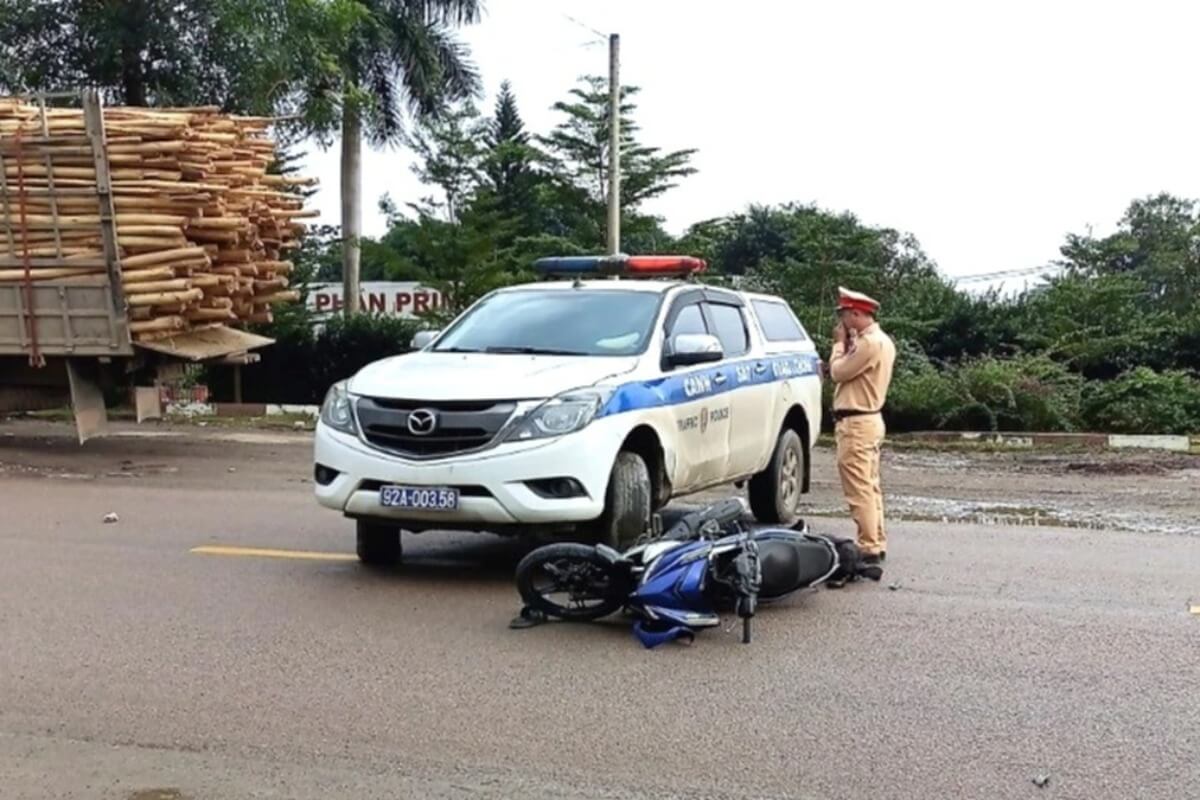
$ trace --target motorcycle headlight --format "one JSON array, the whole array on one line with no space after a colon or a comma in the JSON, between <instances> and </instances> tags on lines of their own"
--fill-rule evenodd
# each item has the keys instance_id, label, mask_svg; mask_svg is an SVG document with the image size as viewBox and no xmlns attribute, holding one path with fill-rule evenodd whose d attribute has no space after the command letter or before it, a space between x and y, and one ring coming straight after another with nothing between
<instances>
[{"instance_id":1,"label":"motorcycle headlight","mask_svg":"<svg viewBox=\"0 0 1200 800\"><path fill-rule=\"evenodd\" d=\"M585 389L568 392L550 399L533 409L515 422L505 437L507 441L522 441L560 436L575 432L587 426L604 406L613 390Z\"/></svg>"},{"instance_id":2,"label":"motorcycle headlight","mask_svg":"<svg viewBox=\"0 0 1200 800\"><path fill-rule=\"evenodd\" d=\"M341 381L332 385L325 396L320 413L320 420L329 427L345 433L355 433L355 425L350 396L347 390L347 381Z\"/></svg>"}]
</instances>

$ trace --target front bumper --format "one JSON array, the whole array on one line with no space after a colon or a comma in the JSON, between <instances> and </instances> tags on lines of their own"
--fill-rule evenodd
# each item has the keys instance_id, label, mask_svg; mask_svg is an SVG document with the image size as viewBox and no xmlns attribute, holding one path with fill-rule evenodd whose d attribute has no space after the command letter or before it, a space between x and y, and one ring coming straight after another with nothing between
<instances>
[{"instance_id":1,"label":"front bumper","mask_svg":"<svg viewBox=\"0 0 1200 800\"><path fill-rule=\"evenodd\" d=\"M626 433L622 419L600 418L576 433L548 440L502 444L485 451L442 459L414 461L373 448L355 436L341 433L319 422L315 433L314 458L317 465L338 473L326 483L314 482L317 503L354 518L386 520L417 530L438 527L495 529L507 526L558 526L590 521L602 515L611 468ZM453 487L459 489L459 508L453 511L432 511L385 507L381 505L379 487L386 484L426 487ZM582 486L583 494L567 498L543 497L526 482L554 478L572 478Z\"/></svg>"}]
</instances>

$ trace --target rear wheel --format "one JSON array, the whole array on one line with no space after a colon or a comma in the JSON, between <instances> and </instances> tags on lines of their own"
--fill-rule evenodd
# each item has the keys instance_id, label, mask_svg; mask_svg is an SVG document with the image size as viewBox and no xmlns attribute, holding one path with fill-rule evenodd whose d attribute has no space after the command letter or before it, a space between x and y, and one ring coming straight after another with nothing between
<instances>
[{"instance_id":1,"label":"rear wheel","mask_svg":"<svg viewBox=\"0 0 1200 800\"><path fill-rule=\"evenodd\" d=\"M771 460L766 469L751 478L748 493L751 509L756 519L761 523L791 525L799 518L798 508L803 484L805 456L802 441L793 429L785 429L779 435Z\"/></svg>"},{"instance_id":2,"label":"rear wheel","mask_svg":"<svg viewBox=\"0 0 1200 800\"><path fill-rule=\"evenodd\" d=\"M595 537L597 541L619 550L629 547L649 528L651 515L653 492L649 469L641 455L623 450L617 455L611 475L606 496L605 511L596 523Z\"/></svg>"},{"instance_id":3,"label":"rear wheel","mask_svg":"<svg viewBox=\"0 0 1200 800\"><path fill-rule=\"evenodd\" d=\"M627 583L621 570L597 552L594 547L576 543L559 543L541 547L526 555L516 567L517 588L526 606L550 616L573 621L597 620L623 607L627 591Z\"/></svg>"},{"instance_id":4,"label":"rear wheel","mask_svg":"<svg viewBox=\"0 0 1200 800\"><path fill-rule=\"evenodd\" d=\"M357 555L362 564L374 567L389 567L399 563L402 556L401 533L398 526L360 520L357 523Z\"/></svg>"}]
</instances>

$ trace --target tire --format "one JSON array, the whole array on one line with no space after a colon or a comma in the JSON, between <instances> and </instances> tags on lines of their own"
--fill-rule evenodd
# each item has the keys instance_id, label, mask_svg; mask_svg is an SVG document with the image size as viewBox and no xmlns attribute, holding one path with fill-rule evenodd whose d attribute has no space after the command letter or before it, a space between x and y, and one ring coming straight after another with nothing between
<instances>
[{"instance_id":1,"label":"tire","mask_svg":"<svg viewBox=\"0 0 1200 800\"><path fill-rule=\"evenodd\" d=\"M605 511L595 525L594 540L621 551L632 545L650 526L653 492L649 469L641 456L630 451L621 451L617 455L610 478L606 496Z\"/></svg>"},{"instance_id":2,"label":"tire","mask_svg":"<svg viewBox=\"0 0 1200 800\"><path fill-rule=\"evenodd\" d=\"M749 503L754 516L760 523L792 526L799 518L799 504L802 490L805 455L803 444L798 434L793 429L784 429L779 435L770 461L766 469L750 478L748 491Z\"/></svg>"},{"instance_id":3,"label":"tire","mask_svg":"<svg viewBox=\"0 0 1200 800\"><path fill-rule=\"evenodd\" d=\"M516 584L525 606L550 616L571 621L588 621L598 619L617 611L624 605L628 592L627 580L622 572L592 546L570 542L552 544L537 548L522 559L516 569ZM547 570L548 565L560 571L575 570L574 579L588 584L589 600L595 601L596 605L585 607L566 605L549 600L535 584L539 578L554 578Z\"/></svg>"},{"instance_id":4,"label":"tire","mask_svg":"<svg viewBox=\"0 0 1200 800\"><path fill-rule=\"evenodd\" d=\"M373 567L391 567L397 565L402 559L401 533L399 528L391 525L361 521L356 522L357 530L357 555L362 564Z\"/></svg>"}]
</instances>

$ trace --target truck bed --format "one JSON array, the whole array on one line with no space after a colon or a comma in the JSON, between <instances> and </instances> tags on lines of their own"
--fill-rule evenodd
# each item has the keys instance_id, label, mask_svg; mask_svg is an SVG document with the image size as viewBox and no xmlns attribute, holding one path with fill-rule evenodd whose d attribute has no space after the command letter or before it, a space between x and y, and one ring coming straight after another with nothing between
<instances>
[{"instance_id":1,"label":"truck bed","mask_svg":"<svg viewBox=\"0 0 1200 800\"><path fill-rule=\"evenodd\" d=\"M114 308L112 288L107 275L54 281L35 281L28 286L18 283L0 283L0 355L32 355L34 334L38 349L43 356L128 356L134 354L125 323L124 309ZM29 298L36 321L31 336Z\"/></svg>"}]
</instances>

